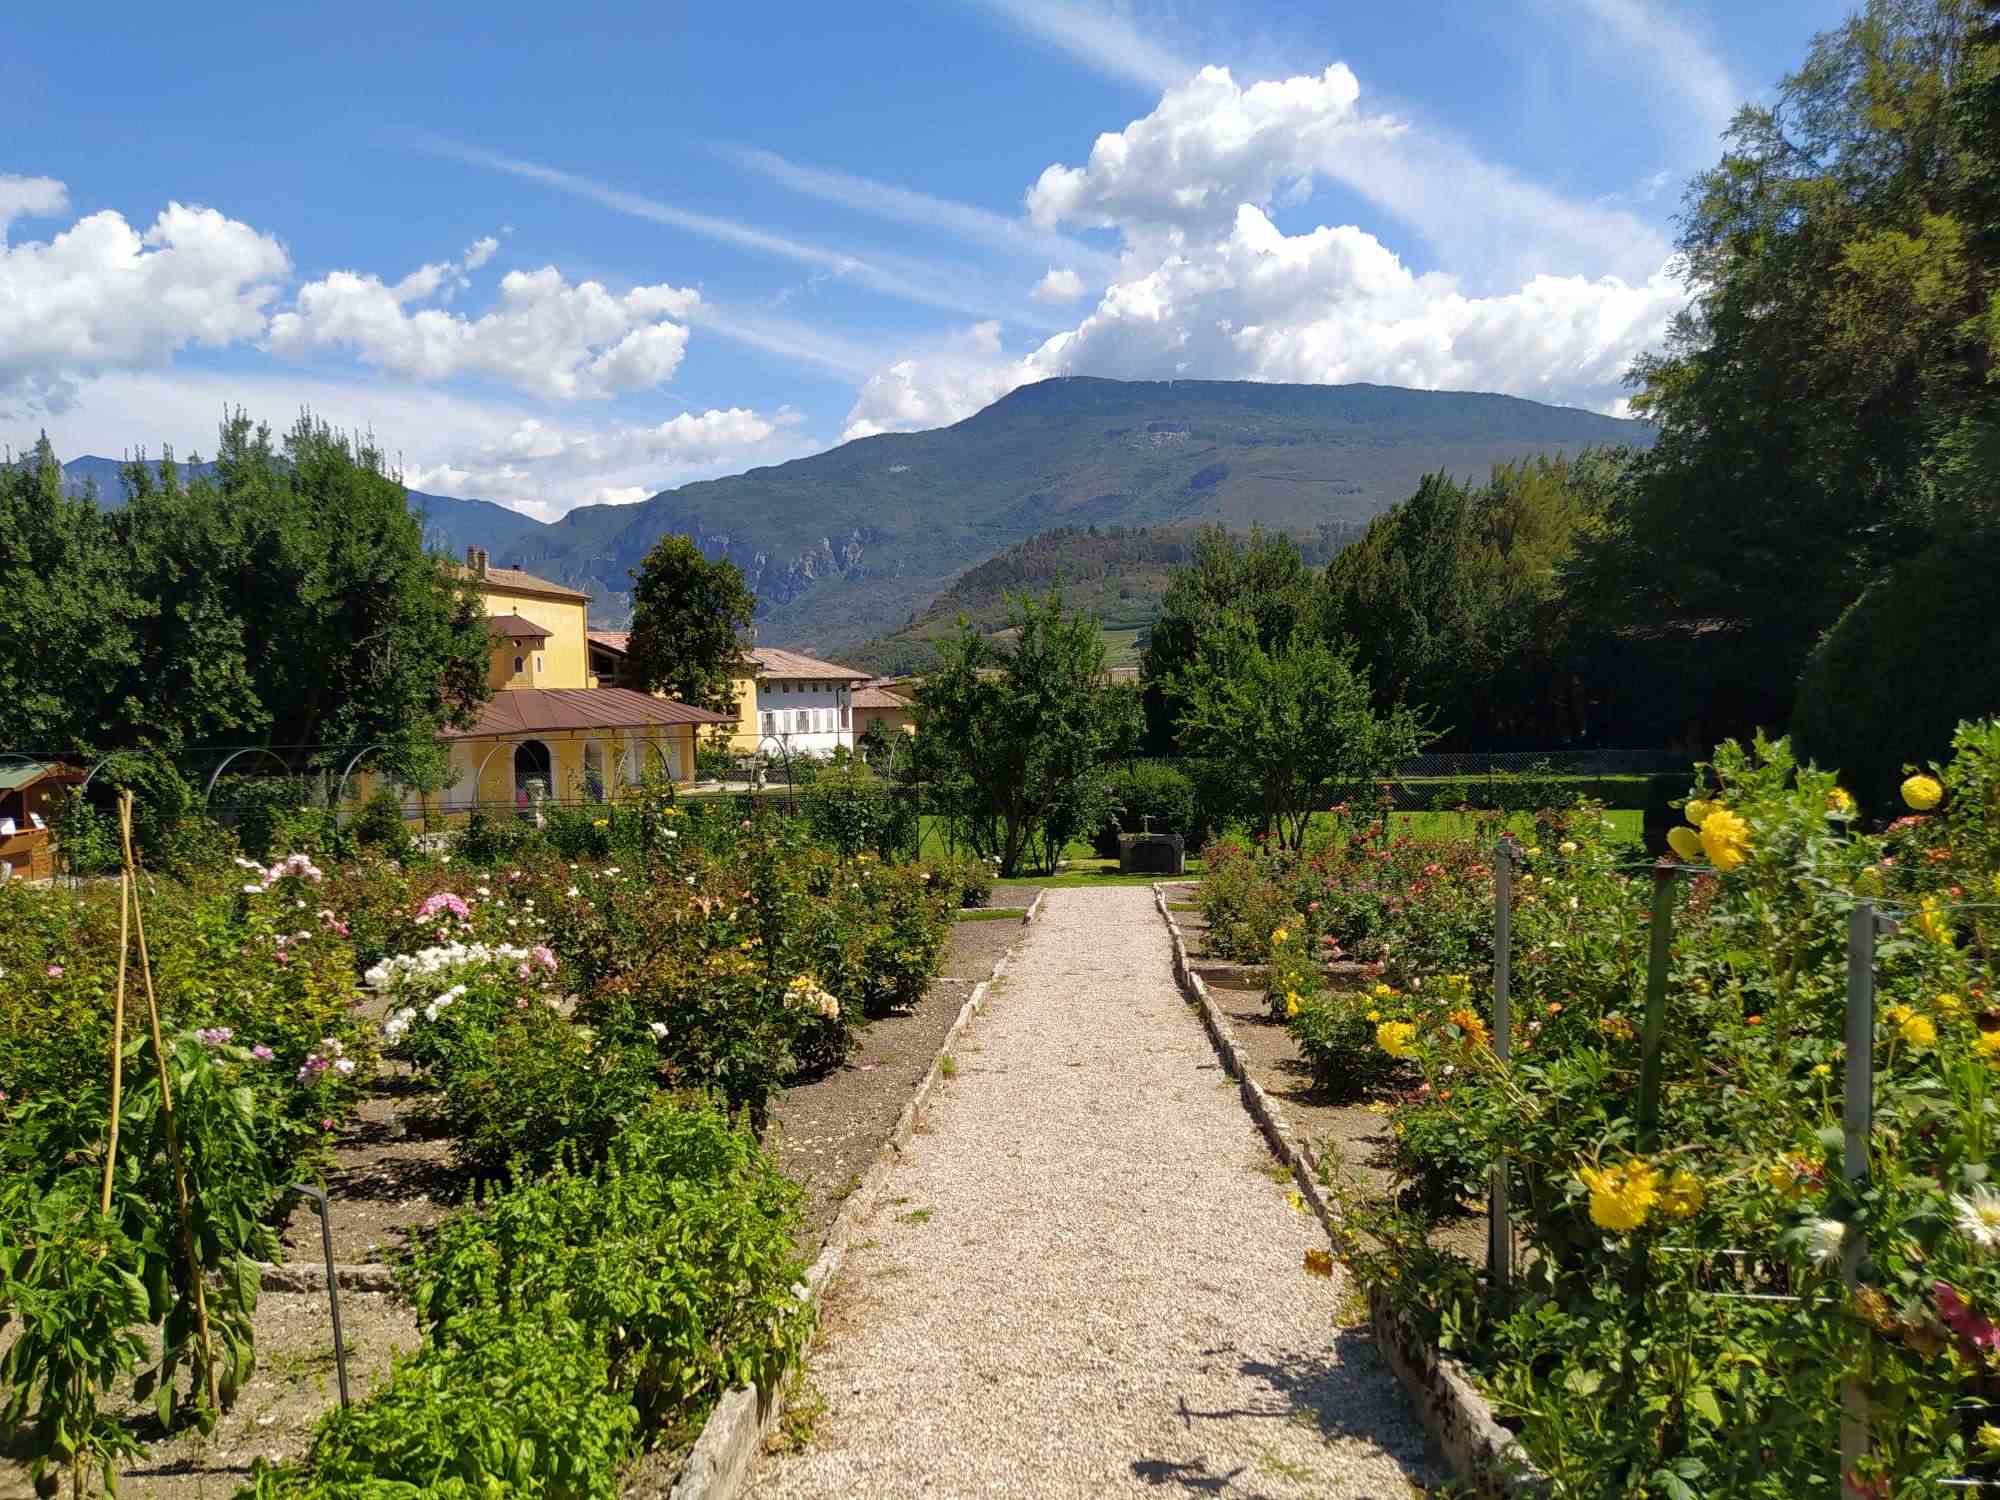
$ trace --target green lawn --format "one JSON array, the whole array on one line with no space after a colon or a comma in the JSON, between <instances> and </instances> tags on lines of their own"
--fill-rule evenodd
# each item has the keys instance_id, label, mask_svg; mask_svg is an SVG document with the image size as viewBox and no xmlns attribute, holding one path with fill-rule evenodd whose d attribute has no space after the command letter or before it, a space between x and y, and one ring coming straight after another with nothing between
<instances>
[{"instance_id":1,"label":"green lawn","mask_svg":"<svg viewBox=\"0 0 2000 1500\"><path fill-rule=\"evenodd\" d=\"M1055 877L1027 876L997 881L999 885L1037 888L1070 889L1122 886L1148 886L1168 877L1151 874L1124 875L1119 873L1117 860L1102 860L1092 857L1088 845L1073 845L1073 849L1082 849L1082 855L1070 857L1067 869ZM1198 857L1188 857L1184 879L1200 879L1201 863Z\"/></svg>"}]
</instances>

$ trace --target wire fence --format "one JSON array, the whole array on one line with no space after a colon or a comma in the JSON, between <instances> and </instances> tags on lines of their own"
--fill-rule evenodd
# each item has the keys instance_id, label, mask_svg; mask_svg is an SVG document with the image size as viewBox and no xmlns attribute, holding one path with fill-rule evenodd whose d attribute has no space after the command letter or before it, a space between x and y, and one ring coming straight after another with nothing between
<instances>
[{"instance_id":1,"label":"wire fence","mask_svg":"<svg viewBox=\"0 0 2000 1500\"><path fill-rule=\"evenodd\" d=\"M1904 912L1900 904L1859 897L1850 910L1847 927L1842 1114L1842 1174L1857 1200L1867 1190L1875 1097L1874 1037L1878 940L1899 933ZM1658 861L1624 867L1649 870L1653 878L1648 933L1644 1018L1640 1032L1640 1074L1635 1109L1636 1147L1641 1155L1657 1150L1665 1031L1665 997L1673 956L1676 883L1716 872L1703 865ZM1495 904L1492 1030L1493 1053L1504 1067L1511 1057L1513 867L1520 854L1511 837L1500 838L1493 867ZM1511 1217L1509 1157L1503 1146L1490 1165L1488 1205L1487 1277L1493 1289L1503 1294L1513 1278L1516 1244ZM1844 1500L1862 1500L1853 1478L1868 1450L1871 1412L1866 1388L1851 1377L1843 1387L1841 1405L1841 1481ZM1772 1281L1739 1281L1735 1287L1697 1289L1712 1300L1778 1303L1831 1302L1768 1289ZM1669 1252L1738 1260L1740 1275L1757 1276L1759 1267L1774 1267L1779 1259L1768 1250L1687 1248ZM1841 1242L1841 1274L1850 1295L1855 1291L1868 1248L1866 1234L1856 1227ZM1954 1489L2000 1489L2000 1480L1961 1475L1938 1482ZM1993 909L2000 902L1956 901L1937 912Z\"/></svg>"}]
</instances>

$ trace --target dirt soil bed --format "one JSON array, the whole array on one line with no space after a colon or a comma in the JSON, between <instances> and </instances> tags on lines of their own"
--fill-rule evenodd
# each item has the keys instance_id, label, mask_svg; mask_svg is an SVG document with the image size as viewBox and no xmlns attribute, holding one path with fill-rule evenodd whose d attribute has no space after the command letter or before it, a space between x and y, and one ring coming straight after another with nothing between
<instances>
[{"instance_id":1,"label":"dirt soil bed","mask_svg":"<svg viewBox=\"0 0 2000 1500\"><path fill-rule=\"evenodd\" d=\"M1017 923L996 920L955 925L948 936L943 974L916 1007L868 1024L850 1064L820 1080L789 1090L773 1105L778 1162L810 1195L801 1253L814 1257L841 1202L876 1153L975 985L1023 932ZM141 1500L229 1500L248 1480L251 1462L260 1455L277 1461L302 1457L314 1423L338 1400L328 1305L325 1295L266 1292L255 1316L259 1373L212 1435L161 1435L150 1416L134 1406L129 1418L147 1448L123 1473L119 1494ZM435 1096L401 1064L390 1062L337 1145L326 1183L332 1200L334 1255L340 1263L393 1262L416 1234L440 1221L470 1192L470 1177L453 1166L449 1143L428 1124ZM341 1291L352 1399L361 1400L388 1371L393 1350L412 1351L419 1341L413 1312L390 1294ZM318 1262L322 1255L319 1220L311 1202L302 1200L283 1228L285 1260ZM0 1500L31 1500L26 1465L16 1454L0 1449ZM664 1452L648 1456L646 1471L671 1480L679 1459Z\"/></svg>"},{"instance_id":2,"label":"dirt soil bed","mask_svg":"<svg viewBox=\"0 0 2000 1500\"><path fill-rule=\"evenodd\" d=\"M1214 1003L1227 1019L1256 1082L1281 1106L1294 1132L1317 1159L1332 1154L1341 1175L1374 1196L1386 1197L1396 1190L1390 1165L1392 1093L1372 1091L1355 1098L1331 1096L1315 1084L1310 1066L1298 1052L1283 1023L1271 1017L1265 998L1265 968L1240 965L1205 953L1207 925L1199 911L1171 911L1187 948L1190 967L1201 977ZM1487 1217L1478 1206L1470 1204L1438 1224L1431 1241L1483 1265L1487 1235ZM1333 983L1361 983L1358 965L1333 965ZM1169 906L1193 900L1194 888L1169 886L1166 891Z\"/></svg>"}]
</instances>

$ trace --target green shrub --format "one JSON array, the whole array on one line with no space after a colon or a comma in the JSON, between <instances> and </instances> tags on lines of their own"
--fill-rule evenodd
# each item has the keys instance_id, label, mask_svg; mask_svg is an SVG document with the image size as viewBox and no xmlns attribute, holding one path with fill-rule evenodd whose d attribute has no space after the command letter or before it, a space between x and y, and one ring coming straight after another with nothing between
<instances>
[{"instance_id":1,"label":"green shrub","mask_svg":"<svg viewBox=\"0 0 2000 1500\"><path fill-rule=\"evenodd\" d=\"M503 1496L539 1500L616 1500L620 1467L634 1450L638 1413L610 1384L602 1336L589 1334L556 1303L515 1308L509 1313L476 1305L449 1321L418 1354L398 1362L387 1385L358 1407L333 1410L321 1421L304 1464L269 1468L260 1459L238 1500L386 1500L398 1496L469 1500Z\"/></svg>"},{"instance_id":2,"label":"green shrub","mask_svg":"<svg viewBox=\"0 0 2000 1500\"><path fill-rule=\"evenodd\" d=\"M850 860L864 850L876 849L883 841L890 812L886 785L856 761L837 769L831 769L817 777L803 796L803 811L815 840Z\"/></svg>"},{"instance_id":3,"label":"green shrub","mask_svg":"<svg viewBox=\"0 0 2000 1500\"><path fill-rule=\"evenodd\" d=\"M444 1077L444 1116L451 1130L454 1154L487 1179L512 1169L545 1170L559 1160L585 1165L601 1158L620 1125L643 1104L653 1087L656 1067L653 1048L597 1038L559 1014L542 999L525 995L526 1008L502 1010L489 1027L468 1015L453 1028L458 1044Z\"/></svg>"},{"instance_id":4,"label":"green shrub","mask_svg":"<svg viewBox=\"0 0 2000 1500\"><path fill-rule=\"evenodd\" d=\"M403 814L401 801L392 789L384 787L377 790L354 816L346 831L357 849L400 860L409 856L411 839Z\"/></svg>"},{"instance_id":5,"label":"green shrub","mask_svg":"<svg viewBox=\"0 0 2000 1500\"><path fill-rule=\"evenodd\" d=\"M1094 832L1094 848L1099 857L1114 858L1119 854L1119 834L1147 831L1183 834L1189 849L1199 848L1208 836L1208 830L1199 814L1194 783L1180 769L1157 762L1139 761L1112 771L1107 781L1108 813Z\"/></svg>"},{"instance_id":6,"label":"green shrub","mask_svg":"<svg viewBox=\"0 0 2000 1500\"><path fill-rule=\"evenodd\" d=\"M515 817L495 817L477 808L470 816L452 850L456 858L474 866L489 866L530 857L543 843L539 832L532 824Z\"/></svg>"},{"instance_id":7,"label":"green shrub","mask_svg":"<svg viewBox=\"0 0 2000 1500\"><path fill-rule=\"evenodd\" d=\"M973 854L933 856L923 865L931 873L934 887L947 903L962 908L983 908L990 900L997 879L994 863Z\"/></svg>"},{"instance_id":8,"label":"green shrub","mask_svg":"<svg viewBox=\"0 0 2000 1500\"><path fill-rule=\"evenodd\" d=\"M436 1339L448 1339L455 1321L478 1309L518 1318L549 1301L565 1306L593 1341L605 1342L611 1381L637 1405L646 1433L670 1441L690 1434L722 1391L743 1383L770 1390L801 1349L812 1315L792 1290L804 1272L794 1244L801 1196L744 1128L707 1104L684 1105L658 1095L618 1137L601 1169L586 1174L562 1169L499 1194L482 1213L462 1212L446 1222L414 1258L406 1274L421 1320Z\"/></svg>"}]
</instances>

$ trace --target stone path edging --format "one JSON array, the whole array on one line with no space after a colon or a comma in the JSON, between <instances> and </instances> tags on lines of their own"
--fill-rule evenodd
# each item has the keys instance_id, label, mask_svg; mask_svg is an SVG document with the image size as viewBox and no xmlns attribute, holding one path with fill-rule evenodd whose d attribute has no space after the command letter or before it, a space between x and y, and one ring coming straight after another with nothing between
<instances>
[{"instance_id":1,"label":"stone path edging","mask_svg":"<svg viewBox=\"0 0 2000 1500\"><path fill-rule=\"evenodd\" d=\"M859 1225L873 1212L882 1188L942 1073L944 1061L1018 951L1018 942L996 960L987 978L977 984L942 1041L930 1068L905 1106L857 1188L843 1202L820 1253L796 1292L815 1307L841 1266ZM769 1430L783 1410L790 1374L770 1393L743 1386L726 1393L712 1412L665 1500L734 1500ZM1021 916L1023 929L1038 915L1048 892L1043 889ZM628 1490L626 1500L641 1500L662 1491Z\"/></svg>"},{"instance_id":2,"label":"stone path edging","mask_svg":"<svg viewBox=\"0 0 2000 1500\"><path fill-rule=\"evenodd\" d=\"M1401 1380L1419 1416L1459 1478L1481 1496L1497 1500L1537 1500L1547 1494L1547 1479L1534 1469L1511 1432L1502 1426L1461 1366L1443 1356L1409 1324L1378 1289L1368 1289L1371 1327L1382 1355ZM1303 1197L1338 1248L1350 1245L1352 1237L1319 1183L1317 1155L1295 1136L1280 1105L1255 1081L1229 1021L1210 996L1207 985L1189 963L1184 938L1166 897L1166 882L1154 884L1155 903L1170 932L1176 981L1198 1012L1224 1068L1238 1081L1240 1098L1280 1158L1289 1167Z\"/></svg>"}]
</instances>

